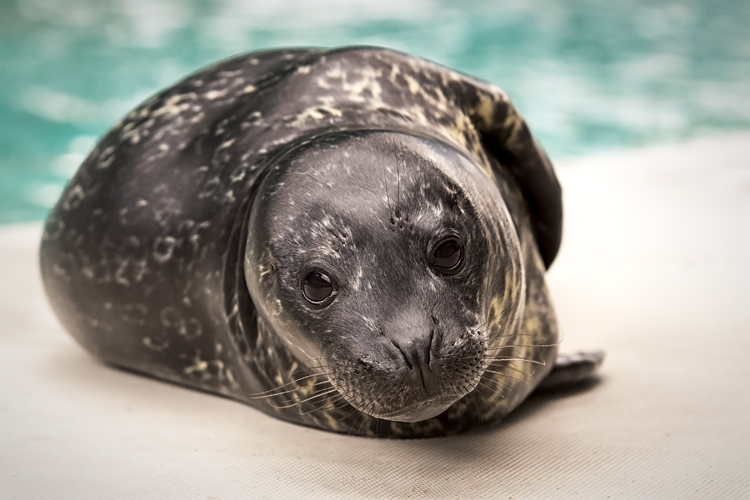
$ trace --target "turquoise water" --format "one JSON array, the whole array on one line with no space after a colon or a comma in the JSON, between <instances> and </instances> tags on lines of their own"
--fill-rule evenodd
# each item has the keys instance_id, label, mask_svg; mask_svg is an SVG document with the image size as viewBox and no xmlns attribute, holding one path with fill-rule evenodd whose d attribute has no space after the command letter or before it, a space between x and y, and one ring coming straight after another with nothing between
<instances>
[{"instance_id":1,"label":"turquoise water","mask_svg":"<svg viewBox=\"0 0 750 500\"><path fill-rule=\"evenodd\" d=\"M553 159L750 127L750 2L744 0L667 3L631 0L616 2L530 0L460 2L438 0L218 1L149 0L0 0L0 223L42 219L68 179L99 136L134 105L161 88L208 63L241 52L277 46L372 44L403 50L487 79L505 89L526 117Z\"/></svg>"}]
</instances>

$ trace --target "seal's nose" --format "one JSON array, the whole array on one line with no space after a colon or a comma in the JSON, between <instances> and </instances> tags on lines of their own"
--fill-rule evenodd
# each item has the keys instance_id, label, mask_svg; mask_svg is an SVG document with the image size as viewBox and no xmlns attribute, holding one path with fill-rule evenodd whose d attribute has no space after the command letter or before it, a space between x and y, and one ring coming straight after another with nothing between
<instances>
[{"instance_id":1,"label":"seal's nose","mask_svg":"<svg viewBox=\"0 0 750 500\"><path fill-rule=\"evenodd\" d=\"M398 342L392 339L393 343L400 352L409 370L405 377L408 382L414 386L419 387L421 386L425 393L427 398L431 398L440 394L440 385L437 371L432 368L431 361L431 353L434 333L431 330L428 335L424 335L412 338L404 342Z\"/></svg>"},{"instance_id":2,"label":"seal's nose","mask_svg":"<svg viewBox=\"0 0 750 500\"><path fill-rule=\"evenodd\" d=\"M415 394L424 393L427 400L440 395L441 391L439 365L437 357L438 351L436 344L436 325L430 315L425 313L425 308L418 305L404 305L397 308L383 326L381 332L392 344L391 352L393 359L398 361L401 366L399 377L403 382L412 388Z\"/></svg>"},{"instance_id":3,"label":"seal's nose","mask_svg":"<svg viewBox=\"0 0 750 500\"><path fill-rule=\"evenodd\" d=\"M429 369L431 358L431 352L433 335L431 331L428 339L416 337L400 341L392 340L393 344L399 349L410 370L412 370L416 367L424 366Z\"/></svg>"}]
</instances>

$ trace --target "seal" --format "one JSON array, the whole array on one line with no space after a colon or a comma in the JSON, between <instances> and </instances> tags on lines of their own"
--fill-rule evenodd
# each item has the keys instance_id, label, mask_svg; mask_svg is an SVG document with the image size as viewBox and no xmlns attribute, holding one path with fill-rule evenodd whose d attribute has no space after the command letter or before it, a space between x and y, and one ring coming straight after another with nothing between
<instances>
[{"instance_id":1,"label":"seal","mask_svg":"<svg viewBox=\"0 0 750 500\"><path fill-rule=\"evenodd\" d=\"M50 303L64 326L83 347L105 363L238 400L286 421L356 435L411 438L449 435L497 423L538 388L589 379L604 358L600 351L557 359L558 328L543 276L558 252L562 225L561 190L547 157L506 95L495 86L414 57L380 48L350 47L331 50L303 49L265 51L235 57L198 72L141 104L105 135L74 176L48 218L41 246L41 272Z\"/></svg>"}]
</instances>

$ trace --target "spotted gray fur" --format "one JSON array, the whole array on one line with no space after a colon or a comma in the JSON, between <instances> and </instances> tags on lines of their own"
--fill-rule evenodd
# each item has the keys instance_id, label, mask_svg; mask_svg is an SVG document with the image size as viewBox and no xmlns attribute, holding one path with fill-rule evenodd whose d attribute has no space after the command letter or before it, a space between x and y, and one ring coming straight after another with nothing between
<instances>
[{"instance_id":1,"label":"spotted gray fur","mask_svg":"<svg viewBox=\"0 0 750 500\"><path fill-rule=\"evenodd\" d=\"M561 232L561 193L549 161L504 93L494 86L413 57L377 48L348 48L332 50L301 49L261 52L233 58L203 70L141 104L105 135L76 173L46 223L41 252L42 275L52 306L66 328L83 346L105 362L195 388L228 396L289 421L344 433L392 437L423 437L453 434L495 423L515 408L543 381L553 366L560 337L542 274L557 254ZM295 184L293 159L309 161L322 151L401 143L410 161L383 170L382 191L375 193L372 218L405 241L429 219L435 227L446 217L446 201L424 193L441 193L476 214L477 244L485 258L461 284L477 292L460 307L461 320L429 311L432 335L454 336L440 349L440 389L448 409L437 415L415 421L389 420L389 411L420 395L388 377L389 361L361 353L347 357L341 344L330 352L304 337L278 328L279 323L298 327L290 318L294 312L269 290L289 285L268 248L314 241L311 251L349 267L351 291L367 295L386 282L373 280L360 228L334 210L272 223L273 213L262 220L275 229L262 240L254 224L268 194ZM354 346L362 339L388 335L375 308L355 313L356 332L323 328L331 336L350 335ZM355 155L341 170L319 170L312 197L329 190L342 193L341 179L364 161ZM441 181L440 157L465 165L452 174L455 185ZM596 357L586 360L584 379L602 360ZM441 286L424 279L424 294ZM401 182L413 191L400 193ZM433 167L412 168L421 161ZM388 217L377 211L388 205ZM382 148L363 157L383 154Z\"/></svg>"}]
</instances>

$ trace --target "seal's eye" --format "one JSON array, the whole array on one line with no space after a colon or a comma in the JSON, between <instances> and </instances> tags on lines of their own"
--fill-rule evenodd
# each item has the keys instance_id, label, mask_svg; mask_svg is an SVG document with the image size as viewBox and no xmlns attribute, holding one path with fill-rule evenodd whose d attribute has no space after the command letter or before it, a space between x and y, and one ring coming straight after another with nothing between
<instances>
[{"instance_id":1,"label":"seal's eye","mask_svg":"<svg viewBox=\"0 0 750 500\"><path fill-rule=\"evenodd\" d=\"M304 297L310 302L317 305L322 303L331 296L334 290L334 283L330 276L321 271L312 271L305 276L302 282L302 289Z\"/></svg>"},{"instance_id":2,"label":"seal's eye","mask_svg":"<svg viewBox=\"0 0 750 500\"><path fill-rule=\"evenodd\" d=\"M452 275L457 273L460 269L463 258L463 251L461 243L456 237L450 237L438 243L432 252L429 258L429 262L432 268L438 273L446 275Z\"/></svg>"}]
</instances>

